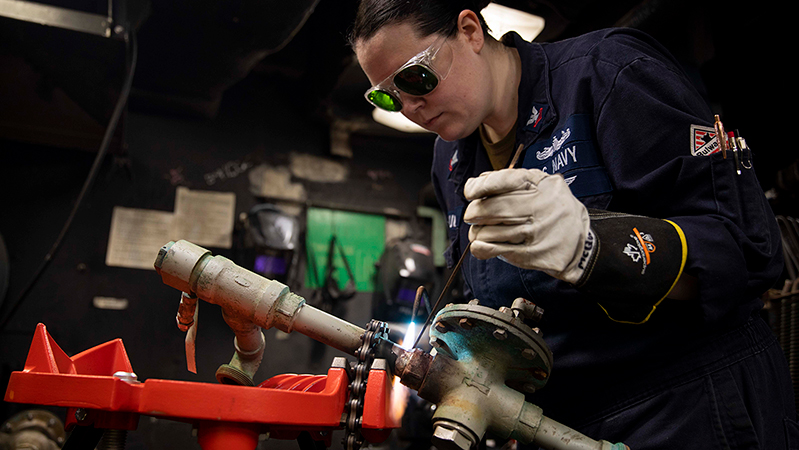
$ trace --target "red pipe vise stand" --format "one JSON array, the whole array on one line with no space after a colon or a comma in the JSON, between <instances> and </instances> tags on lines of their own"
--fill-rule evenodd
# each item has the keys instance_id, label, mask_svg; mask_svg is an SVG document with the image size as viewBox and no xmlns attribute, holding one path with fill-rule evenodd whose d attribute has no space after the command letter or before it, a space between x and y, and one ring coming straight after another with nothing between
<instances>
[{"instance_id":1,"label":"red pipe vise stand","mask_svg":"<svg viewBox=\"0 0 799 450\"><path fill-rule=\"evenodd\" d=\"M341 422L348 396L347 362L343 359L335 361L326 375L277 375L255 387L153 379L139 382L135 376L121 339L115 339L70 357L57 345L42 323L36 329L23 371L12 372L5 396L7 402L67 407L66 429L70 431L80 426L97 429L135 430L141 415L192 423L198 428L198 442L203 450L254 450L261 435L267 433L274 439L297 439L303 431L309 432L312 439L330 447L333 430L342 428ZM369 371L360 431L367 442L378 443L384 441L400 421L390 414L391 382L388 372L378 366Z\"/></svg>"}]
</instances>

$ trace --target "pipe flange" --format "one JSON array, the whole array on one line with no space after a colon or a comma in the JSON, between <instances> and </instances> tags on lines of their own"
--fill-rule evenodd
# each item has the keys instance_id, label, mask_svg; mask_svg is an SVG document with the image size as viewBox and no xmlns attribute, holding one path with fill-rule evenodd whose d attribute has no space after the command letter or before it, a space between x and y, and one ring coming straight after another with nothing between
<instances>
[{"instance_id":1,"label":"pipe flange","mask_svg":"<svg viewBox=\"0 0 799 450\"><path fill-rule=\"evenodd\" d=\"M37 448L45 450L54 450L62 447L66 439L66 435L63 423L58 417L48 410L27 410L16 414L0 426L0 443L4 443L12 448Z\"/></svg>"},{"instance_id":2,"label":"pipe flange","mask_svg":"<svg viewBox=\"0 0 799 450\"><path fill-rule=\"evenodd\" d=\"M507 385L523 393L531 393L543 387L549 378L553 364L552 354L541 336L514 315L476 304L457 304L444 307L436 317L430 333L431 341L439 352L459 361L468 358L479 358L483 355L490 355L490 363L492 371L501 373Z\"/></svg>"}]
</instances>

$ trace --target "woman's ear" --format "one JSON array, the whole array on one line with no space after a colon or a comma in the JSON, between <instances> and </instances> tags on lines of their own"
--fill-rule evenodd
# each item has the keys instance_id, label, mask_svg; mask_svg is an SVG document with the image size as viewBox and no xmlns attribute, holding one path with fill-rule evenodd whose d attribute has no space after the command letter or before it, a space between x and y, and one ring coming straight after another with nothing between
<instances>
[{"instance_id":1,"label":"woman's ear","mask_svg":"<svg viewBox=\"0 0 799 450\"><path fill-rule=\"evenodd\" d=\"M463 10L458 17L458 33L464 38L466 42L475 53L479 53L485 44L485 38L481 24L476 14L470 10Z\"/></svg>"}]
</instances>

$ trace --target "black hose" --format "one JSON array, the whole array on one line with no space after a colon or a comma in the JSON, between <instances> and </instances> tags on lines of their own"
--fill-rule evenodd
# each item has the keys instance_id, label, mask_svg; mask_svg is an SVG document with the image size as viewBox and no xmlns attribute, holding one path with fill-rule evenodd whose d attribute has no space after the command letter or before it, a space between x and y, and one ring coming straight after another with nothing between
<instances>
[{"instance_id":1,"label":"black hose","mask_svg":"<svg viewBox=\"0 0 799 450\"><path fill-rule=\"evenodd\" d=\"M123 84L121 92L110 120L106 128L102 142L88 175L73 207L57 238L39 266L31 280L23 290L0 325L0 331L4 330L52 260L60 247L86 195L90 190L97 176L100 167L109 148L112 139L130 92L137 59L137 47L135 35L132 31L128 40L130 44L130 58L129 71Z\"/></svg>"}]
</instances>

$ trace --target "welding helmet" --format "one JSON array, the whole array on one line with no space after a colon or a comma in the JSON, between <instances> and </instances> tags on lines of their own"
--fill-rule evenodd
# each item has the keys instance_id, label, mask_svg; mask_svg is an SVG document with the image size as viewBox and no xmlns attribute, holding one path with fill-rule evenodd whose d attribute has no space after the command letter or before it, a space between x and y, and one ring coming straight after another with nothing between
<instances>
[{"instance_id":1,"label":"welding helmet","mask_svg":"<svg viewBox=\"0 0 799 450\"><path fill-rule=\"evenodd\" d=\"M284 282L287 278L295 258L295 250L299 249L301 229L299 219L295 216L288 214L271 204L260 204L253 207L248 215L247 239L255 249L254 266L254 271L268 278Z\"/></svg>"},{"instance_id":2,"label":"welding helmet","mask_svg":"<svg viewBox=\"0 0 799 450\"><path fill-rule=\"evenodd\" d=\"M416 292L419 286L425 286L427 290L431 292L435 279L435 268L432 253L428 246L414 239L405 238L388 243L380 260L377 273L378 279L376 294L373 298L373 313L376 319L392 322L405 323L410 322ZM426 315L429 305L420 305L418 314Z\"/></svg>"}]
</instances>

